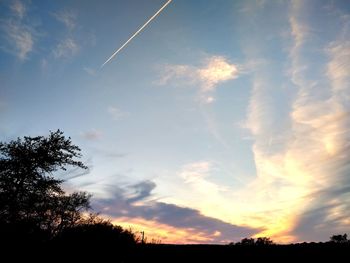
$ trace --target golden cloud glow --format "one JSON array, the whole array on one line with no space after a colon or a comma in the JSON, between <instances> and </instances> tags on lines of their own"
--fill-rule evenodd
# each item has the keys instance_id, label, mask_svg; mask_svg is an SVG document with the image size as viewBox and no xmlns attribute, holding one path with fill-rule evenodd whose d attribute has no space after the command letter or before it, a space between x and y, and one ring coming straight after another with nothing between
<instances>
[{"instance_id":1,"label":"golden cloud glow","mask_svg":"<svg viewBox=\"0 0 350 263\"><path fill-rule=\"evenodd\" d=\"M215 86L221 82L224 82L233 79L237 78L239 72L237 66L228 62L224 57L218 56L214 56L208 59L207 58L206 67L198 69L198 75L203 83L202 90L204 92L212 91L215 87Z\"/></svg>"},{"instance_id":2,"label":"golden cloud glow","mask_svg":"<svg viewBox=\"0 0 350 263\"><path fill-rule=\"evenodd\" d=\"M183 229L177 228L164 224L155 221L145 220L141 218L131 218L124 217L120 218L116 218L112 220L112 223L119 225L126 229L130 229L139 236L141 231L145 231L145 237L147 238L147 242L158 242L172 244L188 244L205 243L211 240L207 233L201 233L194 229ZM214 233L214 235L218 235L218 233Z\"/></svg>"},{"instance_id":3,"label":"golden cloud glow","mask_svg":"<svg viewBox=\"0 0 350 263\"><path fill-rule=\"evenodd\" d=\"M209 104L214 102L215 98L211 94L215 91L219 84L223 83L230 80L236 79L240 73L239 66L235 64L229 62L225 57L221 56L211 56L204 60L202 67L198 67L187 65L167 65L162 68L162 74L160 78L156 83L160 85L164 85L170 82L170 81L175 80L178 85L179 81L185 85L194 85L199 88L198 101L204 104Z\"/></svg>"}]
</instances>

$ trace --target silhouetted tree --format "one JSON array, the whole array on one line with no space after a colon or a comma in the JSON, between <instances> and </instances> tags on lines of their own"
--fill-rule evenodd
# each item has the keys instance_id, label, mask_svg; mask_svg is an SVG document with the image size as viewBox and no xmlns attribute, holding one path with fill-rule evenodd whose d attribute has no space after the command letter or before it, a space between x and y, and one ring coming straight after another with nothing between
<instances>
[{"instance_id":1,"label":"silhouetted tree","mask_svg":"<svg viewBox=\"0 0 350 263\"><path fill-rule=\"evenodd\" d=\"M330 237L330 241L336 243L347 243L348 241L346 232L344 235L334 235Z\"/></svg>"},{"instance_id":2,"label":"silhouetted tree","mask_svg":"<svg viewBox=\"0 0 350 263\"><path fill-rule=\"evenodd\" d=\"M56 235L64 229L76 225L82 218L82 211L89 209L89 200L90 196L84 192L77 192L70 194L65 194L61 186L63 181L55 178L54 173L59 170L66 170L66 166L78 167L84 169L88 168L82 162L75 160L81 156L79 147L72 144L71 139L64 137L63 132L58 130L55 132L50 132L49 136L45 137L44 136L19 138L8 143L0 142L0 231L3 238L6 236L16 238L33 238L43 240L49 239Z\"/></svg>"},{"instance_id":3,"label":"silhouetted tree","mask_svg":"<svg viewBox=\"0 0 350 263\"><path fill-rule=\"evenodd\" d=\"M270 238L266 237L259 237L255 240L254 238L245 238L241 240L242 241L236 243L235 245L241 245L250 246L254 245L261 246L266 246L274 244L272 240ZM234 245L234 243L232 242L228 244L230 245Z\"/></svg>"},{"instance_id":4,"label":"silhouetted tree","mask_svg":"<svg viewBox=\"0 0 350 263\"><path fill-rule=\"evenodd\" d=\"M241 240L240 244L243 245L254 245L255 243L255 239L253 238L245 238Z\"/></svg>"},{"instance_id":5,"label":"silhouetted tree","mask_svg":"<svg viewBox=\"0 0 350 263\"><path fill-rule=\"evenodd\" d=\"M60 234L57 236L56 241L69 246L75 244L79 244L85 247L97 247L95 246L103 247L114 246L125 249L133 247L137 243L137 239L134 233L130 230L126 230L119 226L114 225L108 220L101 218L94 214L91 214L88 218L83 220L78 224L74 226L68 227L62 230Z\"/></svg>"},{"instance_id":6,"label":"silhouetted tree","mask_svg":"<svg viewBox=\"0 0 350 263\"><path fill-rule=\"evenodd\" d=\"M258 237L256 241L255 242L256 245L264 245L262 246L272 245L273 243L273 242L270 238L266 237Z\"/></svg>"}]
</instances>

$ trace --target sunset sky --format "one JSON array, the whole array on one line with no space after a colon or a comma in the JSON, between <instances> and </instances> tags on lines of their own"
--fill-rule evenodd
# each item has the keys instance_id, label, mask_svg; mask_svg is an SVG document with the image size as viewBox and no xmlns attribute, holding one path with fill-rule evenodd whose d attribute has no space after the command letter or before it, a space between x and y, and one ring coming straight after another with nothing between
<instances>
[{"instance_id":1,"label":"sunset sky","mask_svg":"<svg viewBox=\"0 0 350 263\"><path fill-rule=\"evenodd\" d=\"M146 236L167 243L226 243L247 237L267 236L278 242L326 241L332 234L350 233L350 2L346 0L314 1L286 1L174 0L114 58L101 68L102 64L134 33L165 4L165 0L70 1L0 0L0 142L27 135L45 135L59 128L82 149L83 160L89 167L88 171L74 171L56 176L64 177L66 191L83 190L93 194L92 208L117 224L139 231L145 231Z\"/></svg>"}]
</instances>

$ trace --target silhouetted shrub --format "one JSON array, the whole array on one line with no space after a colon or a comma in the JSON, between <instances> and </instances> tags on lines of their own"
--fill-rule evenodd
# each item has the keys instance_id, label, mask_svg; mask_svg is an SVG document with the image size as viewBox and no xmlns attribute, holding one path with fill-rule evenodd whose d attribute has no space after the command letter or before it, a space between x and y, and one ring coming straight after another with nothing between
<instances>
[{"instance_id":1,"label":"silhouetted shrub","mask_svg":"<svg viewBox=\"0 0 350 263\"><path fill-rule=\"evenodd\" d=\"M342 235L334 235L330 237L330 242L337 243L346 243L348 242L347 235L346 233Z\"/></svg>"},{"instance_id":2,"label":"silhouetted shrub","mask_svg":"<svg viewBox=\"0 0 350 263\"><path fill-rule=\"evenodd\" d=\"M268 246L274 244L272 240L270 238L266 237L259 237L255 240L254 238L245 238L241 240L242 241L236 243L236 244L232 242L230 243L228 244L232 246L232 245L255 246Z\"/></svg>"},{"instance_id":3,"label":"silhouetted shrub","mask_svg":"<svg viewBox=\"0 0 350 263\"><path fill-rule=\"evenodd\" d=\"M255 239L253 238L244 238L244 240L243 238L239 244L242 245L254 245L255 243Z\"/></svg>"},{"instance_id":4,"label":"silhouetted shrub","mask_svg":"<svg viewBox=\"0 0 350 263\"><path fill-rule=\"evenodd\" d=\"M132 247L136 244L136 237L132 231L126 230L119 226L115 226L107 220L101 220L98 222L88 223L84 223L64 229L57 238L57 241L63 244L79 244L85 246L90 246L94 247L99 246L113 246L121 248Z\"/></svg>"},{"instance_id":5,"label":"silhouetted shrub","mask_svg":"<svg viewBox=\"0 0 350 263\"><path fill-rule=\"evenodd\" d=\"M270 238L266 237L258 237L256 241L255 242L256 245L265 246L272 245L273 243L273 242Z\"/></svg>"}]
</instances>

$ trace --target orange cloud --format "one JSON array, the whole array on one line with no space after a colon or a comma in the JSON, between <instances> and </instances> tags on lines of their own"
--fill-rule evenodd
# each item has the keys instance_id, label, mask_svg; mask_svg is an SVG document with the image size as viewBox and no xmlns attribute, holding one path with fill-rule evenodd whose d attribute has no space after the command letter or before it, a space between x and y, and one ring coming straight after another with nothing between
<instances>
[{"instance_id":1,"label":"orange cloud","mask_svg":"<svg viewBox=\"0 0 350 263\"><path fill-rule=\"evenodd\" d=\"M114 218L112 221L113 224L121 226L126 229L130 229L140 237L142 231L144 231L147 242L158 241L162 243L175 244L187 244L206 243L211 241L211 236L208 236L208 233L200 233L197 229L185 228L177 228L151 220L146 220L142 218L135 218L122 217L118 218ZM217 235L221 233L213 233Z\"/></svg>"}]
</instances>

